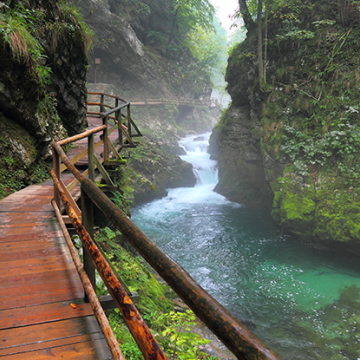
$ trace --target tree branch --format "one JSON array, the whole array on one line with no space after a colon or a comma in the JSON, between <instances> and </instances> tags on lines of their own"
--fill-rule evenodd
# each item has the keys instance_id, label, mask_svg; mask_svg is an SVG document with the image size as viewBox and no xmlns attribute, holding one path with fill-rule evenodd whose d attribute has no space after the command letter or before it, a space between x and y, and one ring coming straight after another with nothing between
<instances>
[{"instance_id":1,"label":"tree branch","mask_svg":"<svg viewBox=\"0 0 360 360\"><path fill-rule=\"evenodd\" d=\"M253 31L254 30L256 26L252 18L247 6L246 0L239 0L240 10L242 16L244 20L245 25L249 32Z\"/></svg>"}]
</instances>

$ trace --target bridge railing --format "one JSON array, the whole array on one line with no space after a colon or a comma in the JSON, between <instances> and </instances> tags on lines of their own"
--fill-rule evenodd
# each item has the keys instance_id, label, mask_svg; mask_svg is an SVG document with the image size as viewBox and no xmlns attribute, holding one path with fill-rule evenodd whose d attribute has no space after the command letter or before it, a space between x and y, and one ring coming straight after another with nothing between
<instances>
[{"instance_id":1,"label":"bridge railing","mask_svg":"<svg viewBox=\"0 0 360 360\"><path fill-rule=\"evenodd\" d=\"M187 98L169 99L163 99L161 98L159 99L139 98L135 98L130 100L131 104L134 106L141 106L162 105L166 105L189 106L204 106L211 107L211 101L204 99L205 100Z\"/></svg>"},{"instance_id":2,"label":"bridge railing","mask_svg":"<svg viewBox=\"0 0 360 360\"><path fill-rule=\"evenodd\" d=\"M129 219L127 215L112 202L94 183L94 176L90 173L80 173L73 161L67 157L61 146L77 139L86 137L90 139L96 132L103 131L103 136L106 136L106 124L71 138L53 143L54 167L51 172L54 182L55 205L59 207L61 199L88 255L88 264L84 266L86 270L92 277L93 267L96 268L121 312L128 327L143 354L145 359L168 359L150 331L110 266L93 240L93 203L111 220L114 225L133 246L146 261L150 264L178 295L225 345L240 359L253 360L257 359L270 360L280 359L268 349L220 304L198 285L184 269L161 250ZM61 182L61 162L74 176L76 180L81 186L81 210L76 211L77 206L70 193L64 190L64 186ZM90 148L93 140L87 140ZM92 284L95 284L94 279L90 279ZM116 111L119 106L112 109ZM93 151L89 148L89 154ZM86 257L84 251L84 262ZM92 266L88 265L92 261Z\"/></svg>"}]
</instances>

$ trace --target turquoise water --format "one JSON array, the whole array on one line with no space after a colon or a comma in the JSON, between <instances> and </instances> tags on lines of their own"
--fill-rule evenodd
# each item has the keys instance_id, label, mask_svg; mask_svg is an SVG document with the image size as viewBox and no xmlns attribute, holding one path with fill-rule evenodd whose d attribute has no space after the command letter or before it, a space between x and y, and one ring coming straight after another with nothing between
<instances>
[{"instance_id":1,"label":"turquoise water","mask_svg":"<svg viewBox=\"0 0 360 360\"><path fill-rule=\"evenodd\" d=\"M212 191L217 181L216 162L210 160L206 152L207 141L193 141L194 136L183 140L182 144L188 153L183 159L194 164L198 181L194 188L171 189L167 197L134 209L132 219L157 245L185 268L198 283L237 317L250 325L250 330L283 359L330 359L335 360L346 359L355 360L360 359L360 278L359 259L351 254L328 250L318 250L297 238L287 235L280 231L264 213L232 203Z\"/></svg>"}]
</instances>

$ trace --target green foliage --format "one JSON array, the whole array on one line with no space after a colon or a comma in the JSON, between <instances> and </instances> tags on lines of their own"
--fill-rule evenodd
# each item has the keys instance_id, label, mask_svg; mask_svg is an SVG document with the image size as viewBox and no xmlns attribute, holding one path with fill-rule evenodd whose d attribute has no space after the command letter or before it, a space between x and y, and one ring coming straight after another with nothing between
<instances>
[{"instance_id":1,"label":"green foliage","mask_svg":"<svg viewBox=\"0 0 360 360\"><path fill-rule=\"evenodd\" d=\"M206 357L208 355L198 350L200 345L208 344L210 341L202 338L197 334L191 332L191 327L196 326L194 313L190 310L186 310L184 313L180 312L176 313L172 311L172 312L165 314L160 314L157 318L157 323L162 325L163 329L161 333L163 337L160 341L160 343L164 350L168 355L169 359L192 360Z\"/></svg>"},{"instance_id":2,"label":"green foliage","mask_svg":"<svg viewBox=\"0 0 360 360\"><path fill-rule=\"evenodd\" d=\"M161 346L167 354L170 359L214 359L199 351L198 346L210 342L191 332L191 327L195 325L195 316L189 309L184 313L174 313L172 303L166 298L169 292L169 288L157 282L151 273L133 256L116 243L121 234L119 231L113 231L108 228L103 228L96 237L97 241L106 252L116 270L132 292L137 291L140 296L140 302L137 306L147 324L155 335ZM109 322L120 345L122 351L127 358L134 359L143 359L142 355L121 317L118 308L109 314ZM99 293L106 293L102 283L97 281L98 289Z\"/></svg>"},{"instance_id":3,"label":"green foliage","mask_svg":"<svg viewBox=\"0 0 360 360\"><path fill-rule=\"evenodd\" d=\"M116 192L112 192L111 196L111 200L113 201L115 205L121 209L129 216L130 216L130 205L128 201L124 198L123 194L119 191L114 191Z\"/></svg>"},{"instance_id":4,"label":"green foliage","mask_svg":"<svg viewBox=\"0 0 360 360\"><path fill-rule=\"evenodd\" d=\"M48 14L42 9L26 8L23 4L19 3L13 8L0 1L0 36L2 36L10 48L13 58L20 63L26 64L30 70L36 74L42 86L50 84L50 75L51 71L50 67L46 65L47 58L41 42L44 33L41 27L45 28L53 50L55 49L59 38L63 36L66 42L66 36L80 36L79 42L84 45L84 51L90 48L92 33L90 29L85 23L75 6L68 4L64 1L60 1L54 7L57 12L60 19L56 23L47 19Z\"/></svg>"},{"instance_id":5,"label":"green foliage","mask_svg":"<svg viewBox=\"0 0 360 360\"><path fill-rule=\"evenodd\" d=\"M33 34L37 30L38 26L36 23L37 19L43 19L44 17L40 11L35 9L26 9L22 4L18 4L14 10L2 3L0 3L0 8L4 11L0 13L0 35L2 35L9 46L11 50L13 58L17 60L18 62L27 64L30 70L34 71L39 77L41 82L45 84L49 82L50 68L42 64L45 58L43 49L40 43Z\"/></svg>"},{"instance_id":6,"label":"green foliage","mask_svg":"<svg viewBox=\"0 0 360 360\"><path fill-rule=\"evenodd\" d=\"M191 332L191 327L196 325L195 321L195 317L192 311L188 309L185 313L179 312L162 313L155 310L154 312L143 315L144 319L157 339L160 345L170 360L193 360L197 359L218 360L218 357L209 356L205 353L199 350L199 346L209 343L209 340L202 338L197 334ZM125 357L131 359L137 359L142 360L143 357L135 341L127 329L119 315L119 311L115 310L109 317L109 322L120 345L122 351Z\"/></svg>"},{"instance_id":7,"label":"green foliage","mask_svg":"<svg viewBox=\"0 0 360 360\"><path fill-rule=\"evenodd\" d=\"M6 164L6 168L0 168L0 199L14 192L22 189L27 185L35 184L44 181L50 177L50 170L51 166L47 164L40 161L32 165L31 171L27 170L27 172L23 169L15 169L16 161L12 158L8 156L3 158L4 163Z\"/></svg>"},{"instance_id":8,"label":"green foliage","mask_svg":"<svg viewBox=\"0 0 360 360\"><path fill-rule=\"evenodd\" d=\"M272 217L290 231L303 236L315 236L320 240L360 241L359 227L355 219L359 212L360 140L358 92L360 79L359 52L359 28L360 12L356 1L330 1L328 2L301 2L297 1L281 2L264 2L264 17L267 10L268 47L267 83L260 92L258 83L241 77L257 66L257 38L251 33L245 42L235 49L230 59L230 74L240 74L241 81L248 81L247 89L263 106L261 117L262 132L261 145L263 152L275 159L277 166L267 171L274 194ZM256 2L248 2L252 14L256 15Z\"/></svg>"},{"instance_id":9,"label":"green foliage","mask_svg":"<svg viewBox=\"0 0 360 360\"><path fill-rule=\"evenodd\" d=\"M42 159L37 159L36 142L23 127L13 121L3 118L0 121L0 142L1 146L0 167L0 198L4 197L11 193L21 189L28 185L40 182L50 177L49 173L51 166ZM24 150L24 155L22 158L17 155L17 148Z\"/></svg>"},{"instance_id":10,"label":"green foliage","mask_svg":"<svg viewBox=\"0 0 360 360\"><path fill-rule=\"evenodd\" d=\"M64 22L68 32L71 36L75 36L80 35L80 43L82 43L85 51L89 50L92 44L92 39L94 34L87 24L85 22L83 18L80 14L78 9L72 4L64 1L60 1L58 6L59 6L61 16ZM61 26L60 23L56 25Z\"/></svg>"},{"instance_id":11,"label":"green foliage","mask_svg":"<svg viewBox=\"0 0 360 360\"><path fill-rule=\"evenodd\" d=\"M315 37L315 33L311 31L305 30L296 29L288 32L285 34L281 35L279 34L276 36L278 40L293 39L303 40L307 39L311 39Z\"/></svg>"},{"instance_id":12,"label":"green foliage","mask_svg":"<svg viewBox=\"0 0 360 360\"><path fill-rule=\"evenodd\" d=\"M335 25L333 20L326 19L313 22L317 29L317 38L295 40L303 45L293 54L292 63L279 64L276 72L271 74L267 90L268 101L264 104L262 121L263 129L263 149L279 158L289 160L294 163L299 174L304 175L308 173L307 166L323 167L330 168L336 166L338 173L357 179L360 175L360 164L356 158L360 150L359 126L358 128L359 109L356 90L360 81L359 68L357 64L358 48L352 45L359 34L358 30L349 31Z\"/></svg>"},{"instance_id":13,"label":"green foliage","mask_svg":"<svg viewBox=\"0 0 360 360\"><path fill-rule=\"evenodd\" d=\"M192 30L196 29L200 26L206 30L213 30L213 24L212 26L213 17L215 10L211 3L207 0L172 0L174 15L178 25L180 34L185 34Z\"/></svg>"}]
</instances>

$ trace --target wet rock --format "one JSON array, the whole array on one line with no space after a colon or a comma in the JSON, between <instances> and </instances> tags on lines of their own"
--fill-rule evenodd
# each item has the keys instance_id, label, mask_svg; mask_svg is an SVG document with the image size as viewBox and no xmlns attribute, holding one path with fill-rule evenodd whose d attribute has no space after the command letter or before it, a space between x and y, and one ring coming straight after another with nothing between
<instances>
[{"instance_id":1,"label":"wet rock","mask_svg":"<svg viewBox=\"0 0 360 360\"><path fill-rule=\"evenodd\" d=\"M218 148L219 183L215 186L215 191L225 196L230 200L250 206L270 206L272 198L271 192L268 181L266 179L259 144L259 139L254 133L254 120L252 119L249 106L238 106L232 105L227 111L223 120L224 124L221 130L218 134L213 135L210 143L211 147L210 151L215 152Z\"/></svg>"},{"instance_id":2,"label":"wet rock","mask_svg":"<svg viewBox=\"0 0 360 360\"><path fill-rule=\"evenodd\" d=\"M134 192L133 196L136 204L149 201L166 196L167 194L166 188L187 187L192 187L196 184L196 179L192 169L192 165L183 161L176 155L172 155L162 149L161 145L144 136L136 149L132 149L130 159L128 162L133 172L132 178L133 182Z\"/></svg>"}]
</instances>

